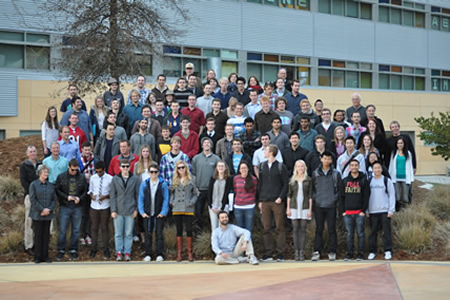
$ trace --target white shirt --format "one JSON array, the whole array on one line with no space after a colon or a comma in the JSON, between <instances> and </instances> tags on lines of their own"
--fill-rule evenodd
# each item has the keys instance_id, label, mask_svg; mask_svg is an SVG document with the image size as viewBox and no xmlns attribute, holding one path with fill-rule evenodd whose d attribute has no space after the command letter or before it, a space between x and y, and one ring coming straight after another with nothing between
<instances>
[{"instance_id":1,"label":"white shirt","mask_svg":"<svg viewBox=\"0 0 450 300\"><path fill-rule=\"evenodd\" d=\"M262 147L258 149L254 152L252 163L254 167L255 166L259 167L259 165L263 162L267 161L267 158L264 157L265 148L263 147ZM278 152L275 158L278 162L283 163L283 159L281 155L281 151L278 151Z\"/></svg>"},{"instance_id":2,"label":"white shirt","mask_svg":"<svg viewBox=\"0 0 450 300\"><path fill-rule=\"evenodd\" d=\"M110 188L113 177L105 172L102 177L99 177L97 173L90 177L89 191L88 194L92 193L97 200L100 196L109 195L110 193ZM91 208L97 210L106 209L110 207L110 202L109 198L102 201L94 200L91 201ZM102 186L100 191L100 182Z\"/></svg>"}]
</instances>

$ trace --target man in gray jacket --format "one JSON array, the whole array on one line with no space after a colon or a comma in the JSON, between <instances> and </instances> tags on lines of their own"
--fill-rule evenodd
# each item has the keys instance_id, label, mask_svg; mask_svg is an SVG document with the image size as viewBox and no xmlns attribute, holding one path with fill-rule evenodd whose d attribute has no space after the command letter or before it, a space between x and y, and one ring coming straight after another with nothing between
<instances>
[{"instance_id":1,"label":"man in gray jacket","mask_svg":"<svg viewBox=\"0 0 450 300\"><path fill-rule=\"evenodd\" d=\"M120 141L116 135L115 129L115 125L111 123L108 123L106 129L106 134L104 137L100 137L96 144L94 152L95 157L96 157L100 160L105 162L105 170L108 170L111 159L115 156L119 154L120 150Z\"/></svg>"},{"instance_id":2,"label":"man in gray jacket","mask_svg":"<svg viewBox=\"0 0 450 300\"><path fill-rule=\"evenodd\" d=\"M201 144L203 151L195 156L192 161L192 174L194 177L194 182L200 193L197 200L195 210L195 222L197 229L203 230L202 218L205 205L208 195L208 191L210 180L214 173L215 167L220 158L216 155L212 153L212 149L213 141L208 137L202 137Z\"/></svg>"},{"instance_id":3,"label":"man in gray jacket","mask_svg":"<svg viewBox=\"0 0 450 300\"><path fill-rule=\"evenodd\" d=\"M153 159L155 158L155 138L152 134L147 131L148 124L148 120L144 118L142 118L139 122L139 130L131 136L130 140L131 148L131 152L139 156L140 154L141 147L145 145L149 145L151 150L151 154Z\"/></svg>"},{"instance_id":4,"label":"man in gray jacket","mask_svg":"<svg viewBox=\"0 0 450 300\"><path fill-rule=\"evenodd\" d=\"M126 159L120 159L120 168L121 172L112 179L110 190L110 195L111 217L113 218L115 235L115 243L117 256L116 260L121 262L124 252L125 261L131 261L131 251L133 239L133 234L134 220L137 215L137 203L139 192L140 182L138 176L133 175L130 171L130 162Z\"/></svg>"},{"instance_id":5,"label":"man in gray jacket","mask_svg":"<svg viewBox=\"0 0 450 300\"><path fill-rule=\"evenodd\" d=\"M318 261L320 258L320 254L323 244L322 236L324 228L324 222L327 221L327 225L329 236L329 252L328 256L330 261L334 261L336 258L337 238L336 227L336 206L338 199L341 176L332 166L333 160L331 152L325 150L321 155L321 166L312 172L312 176L314 211L316 226L315 242L314 247L314 252L312 256L312 261Z\"/></svg>"}]
</instances>

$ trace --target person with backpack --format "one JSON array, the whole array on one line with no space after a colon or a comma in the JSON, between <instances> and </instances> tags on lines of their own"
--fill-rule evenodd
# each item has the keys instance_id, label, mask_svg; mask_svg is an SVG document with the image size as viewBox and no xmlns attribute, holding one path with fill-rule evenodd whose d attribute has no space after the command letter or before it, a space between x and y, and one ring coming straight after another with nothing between
<instances>
[{"instance_id":1,"label":"person with backpack","mask_svg":"<svg viewBox=\"0 0 450 300\"><path fill-rule=\"evenodd\" d=\"M342 182L340 189L340 212L343 216L345 227L347 234L347 254L344 261L353 260L354 244L354 232L356 227L358 238L357 261L363 260L365 237L364 227L365 223L365 213L367 209L370 192L370 188L367 180L365 174L359 171L359 161L353 158L350 162L350 173Z\"/></svg>"},{"instance_id":2,"label":"person with backpack","mask_svg":"<svg viewBox=\"0 0 450 300\"><path fill-rule=\"evenodd\" d=\"M373 178L369 181L370 189L370 193L368 211L368 215L370 223L371 232L369 238L369 254L368 259L373 260L377 254L377 236L380 225L382 228L383 234L384 258L389 261L392 257L392 244L391 219L395 211L395 206L396 202L395 195L395 189L392 180L382 175L382 166L381 162L377 161L372 163L373 173Z\"/></svg>"},{"instance_id":3,"label":"person with backpack","mask_svg":"<svg viewBox=\"0 0 450 300\"><path fill-rule=\"evenodd\" d=\"M286 246L285 223L285 209L283 204L286 200L288 189L288 172L286 166L276 160L278 149L277 145L270 144L265 150L265 158L268 159L259 166L259 179L258 186L259 202L258 206L262 214L263 232L263 236L265 253L261 260L266 261L272 260L273 241L272 238L272 213L275 220L277 236L277 262L284 261L284 254Z\"/></svg>"},{"instance_id":4,"label":"person with backpack","mask_svg":"<svg viewBox=\"0 0 450 300\"><path fill-rule=\"evenodd\" d=\"M336 206L338 201L339 189L341 182L341 176L334 168L332 154L330 151L326 150L321 155L321 166L312 172L312 176L313 196L312 196L314 205L313 205L316 227L314 250L312 257L312 261L318 261L323 247L323 233L325 220L327 221L327 225L329 237L329 251L328 256L330 261L334 261L336 258L337 240L336 225Z\"/></svg>"}]
</instances>

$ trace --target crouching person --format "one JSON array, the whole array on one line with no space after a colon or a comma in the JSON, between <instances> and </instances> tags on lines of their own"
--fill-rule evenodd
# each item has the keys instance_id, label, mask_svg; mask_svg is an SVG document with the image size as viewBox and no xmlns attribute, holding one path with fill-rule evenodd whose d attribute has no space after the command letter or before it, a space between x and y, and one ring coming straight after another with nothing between
<instances>
[{"instance_id":1,"label":"crouching person","mask_svg":"<svg viewBox=\"0 0 450 300\"><path fill-rule=\"evenodd\" d=\"M164 261L163 253L164 251L164 241L163 236L164 218L166 217L169 210L169 193L167 184L164 181L162 177L159 177L159 167L157 163L152 162L149 168L150 177L140 184L138 204L139 212L143 219L145 234L145 256L144 261L151 261L153 231L156 231L156 261Z\"/></svg>"},{"instance_id":2,"label":"crouching person","mask_svg":"<svg viewBox=\"0 0 450 300\"><path fill-rule=\"evenodd\" d=\"M212 249L216 254L215 261L217 265L235 264L247 262L253 265L258 265L258 261L254 254L253 246L250 235L250 231L232 224L228 224L229 219L228 212L222 211L218 214L219 222L219 227L214 230L212 234L211 241Z\"/></svg>"},{"instance_id":3,"label":"crouching person","mask_svg":"<svg viewBox=\"0 0 450 300\"><path fill-rule=\"evenodd\" d=\"M138 176L134 175L129 171L130 167L130 162L126 159L121 159L119 165L121 172L117 175L113 177L110 189L110 202L111 216L113 219L115 235L116 260L120 262L123 258L123 254L126 261L131 261L131 254L133 238L133 234L134 220L137 215L137 201L139 193L139 188L140 184Z\"/></svg>"}]
</instances>

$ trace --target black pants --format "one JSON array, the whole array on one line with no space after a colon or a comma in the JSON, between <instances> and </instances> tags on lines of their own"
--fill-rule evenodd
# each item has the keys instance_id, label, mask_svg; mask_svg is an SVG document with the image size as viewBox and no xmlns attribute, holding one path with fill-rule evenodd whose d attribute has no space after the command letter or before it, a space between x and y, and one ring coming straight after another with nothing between
<instances>
[{"instance_id":1,"label":"black pants","mask_svg":"<svg viewBox=\"0 0 450 300\"><path fill-rule=\"evenodd\" d=\"M336 207L329 208L325 208L315 207L315 211L314 211L316 226L315 240L314 251L321 252L323 247L323 234L325 219L327 223L328 232L329 236L329 253L336 253L337 245L336 220Z\"/></svg>"},{"instance_id":2,"label":"black pants","mask_svg":"<svg viewBox=\"0 0 450 300\"><path fill-rule=\"evenodd\" d=\"M42 221L38 220L33 220L34 240L34 248L35 260L45 261L48 257L49 238L50 234L50 225L51 221L49 220Z\"/></svg>"},{"instance_id":3,"label":"black pants","mask_svg":"<svg viewBox=\"0 0 450 300\"><path fill-rule=\"evenodd\" d=\"M371 232L369 238L369 249L370 253L377 253L377 240L378 230L380 223L383 231L383 235L384 251L392 251L392 245L391 222L391 218L387 218L387 213L379 213L375 214L370 214L369 220L371 229Z\"/></svg>"},{"instance_id":4,"label":"black pants","mask_svg":"<svg viewBox=\"0 0 450 300\"><path fill-rule=\"evenodd\" d=\"M154 216L148 218L143 218L143 222L145 231L145 256L151 256L152 251L153 233L155 230L156 234L156 256L163 256L164 248L163 228L164 226L164 218L158 218Z\"/></svg>"},{"instance_id":5,"label":"black pants","mask_svg":"<svg viewBox=\"0 0 450 300\"><path fill-rule=\"evenodd\" d=\"M90 196L86 195L85 195L82 203L83 211L82 219L81 223L80 232L80 238L84 238L87 236L91 236L91 227L90 208L91 200Z\"/></svg>"},{"instance_id":6,"label":"black pants","mask_svg":"<svg viewBox=\"0 0 450 300\"><path fill-rule=\"evenodd\" d=\"M177 237L183 236L183 222L185 227L187 237L192 237L192 230L193 216L191 215L174 215L175 222L176 226L176 232L177 230L176 236L179 236Z\"/></svg>"},{"instance_id":7,"label":"black pants","mask_svg":"<svg viewBox=\"0 0 450 300\"><path fill-rule=\"evenodd\" d=\"M204 230L203 217L204 210L208 195L208 191L202 190L201 190L197 200L195 204L195 220L196 228L200 230Z\"/></svg>"},{"instance_id":8,"label":"black pants","mask_svg":"<svg viewBox=\"0 0 450 300\"><path fill-rule=\"evenodd\" d=\"M97 210L90 208L91 230L91 235L92 241L91 250L98 251L98 244L99 228L102 235L102 245L99 247L104 250L104 251L108 249L109 237L109 225L111 217L110 208L105 209Z\"/></svg>"}]
</instances>

